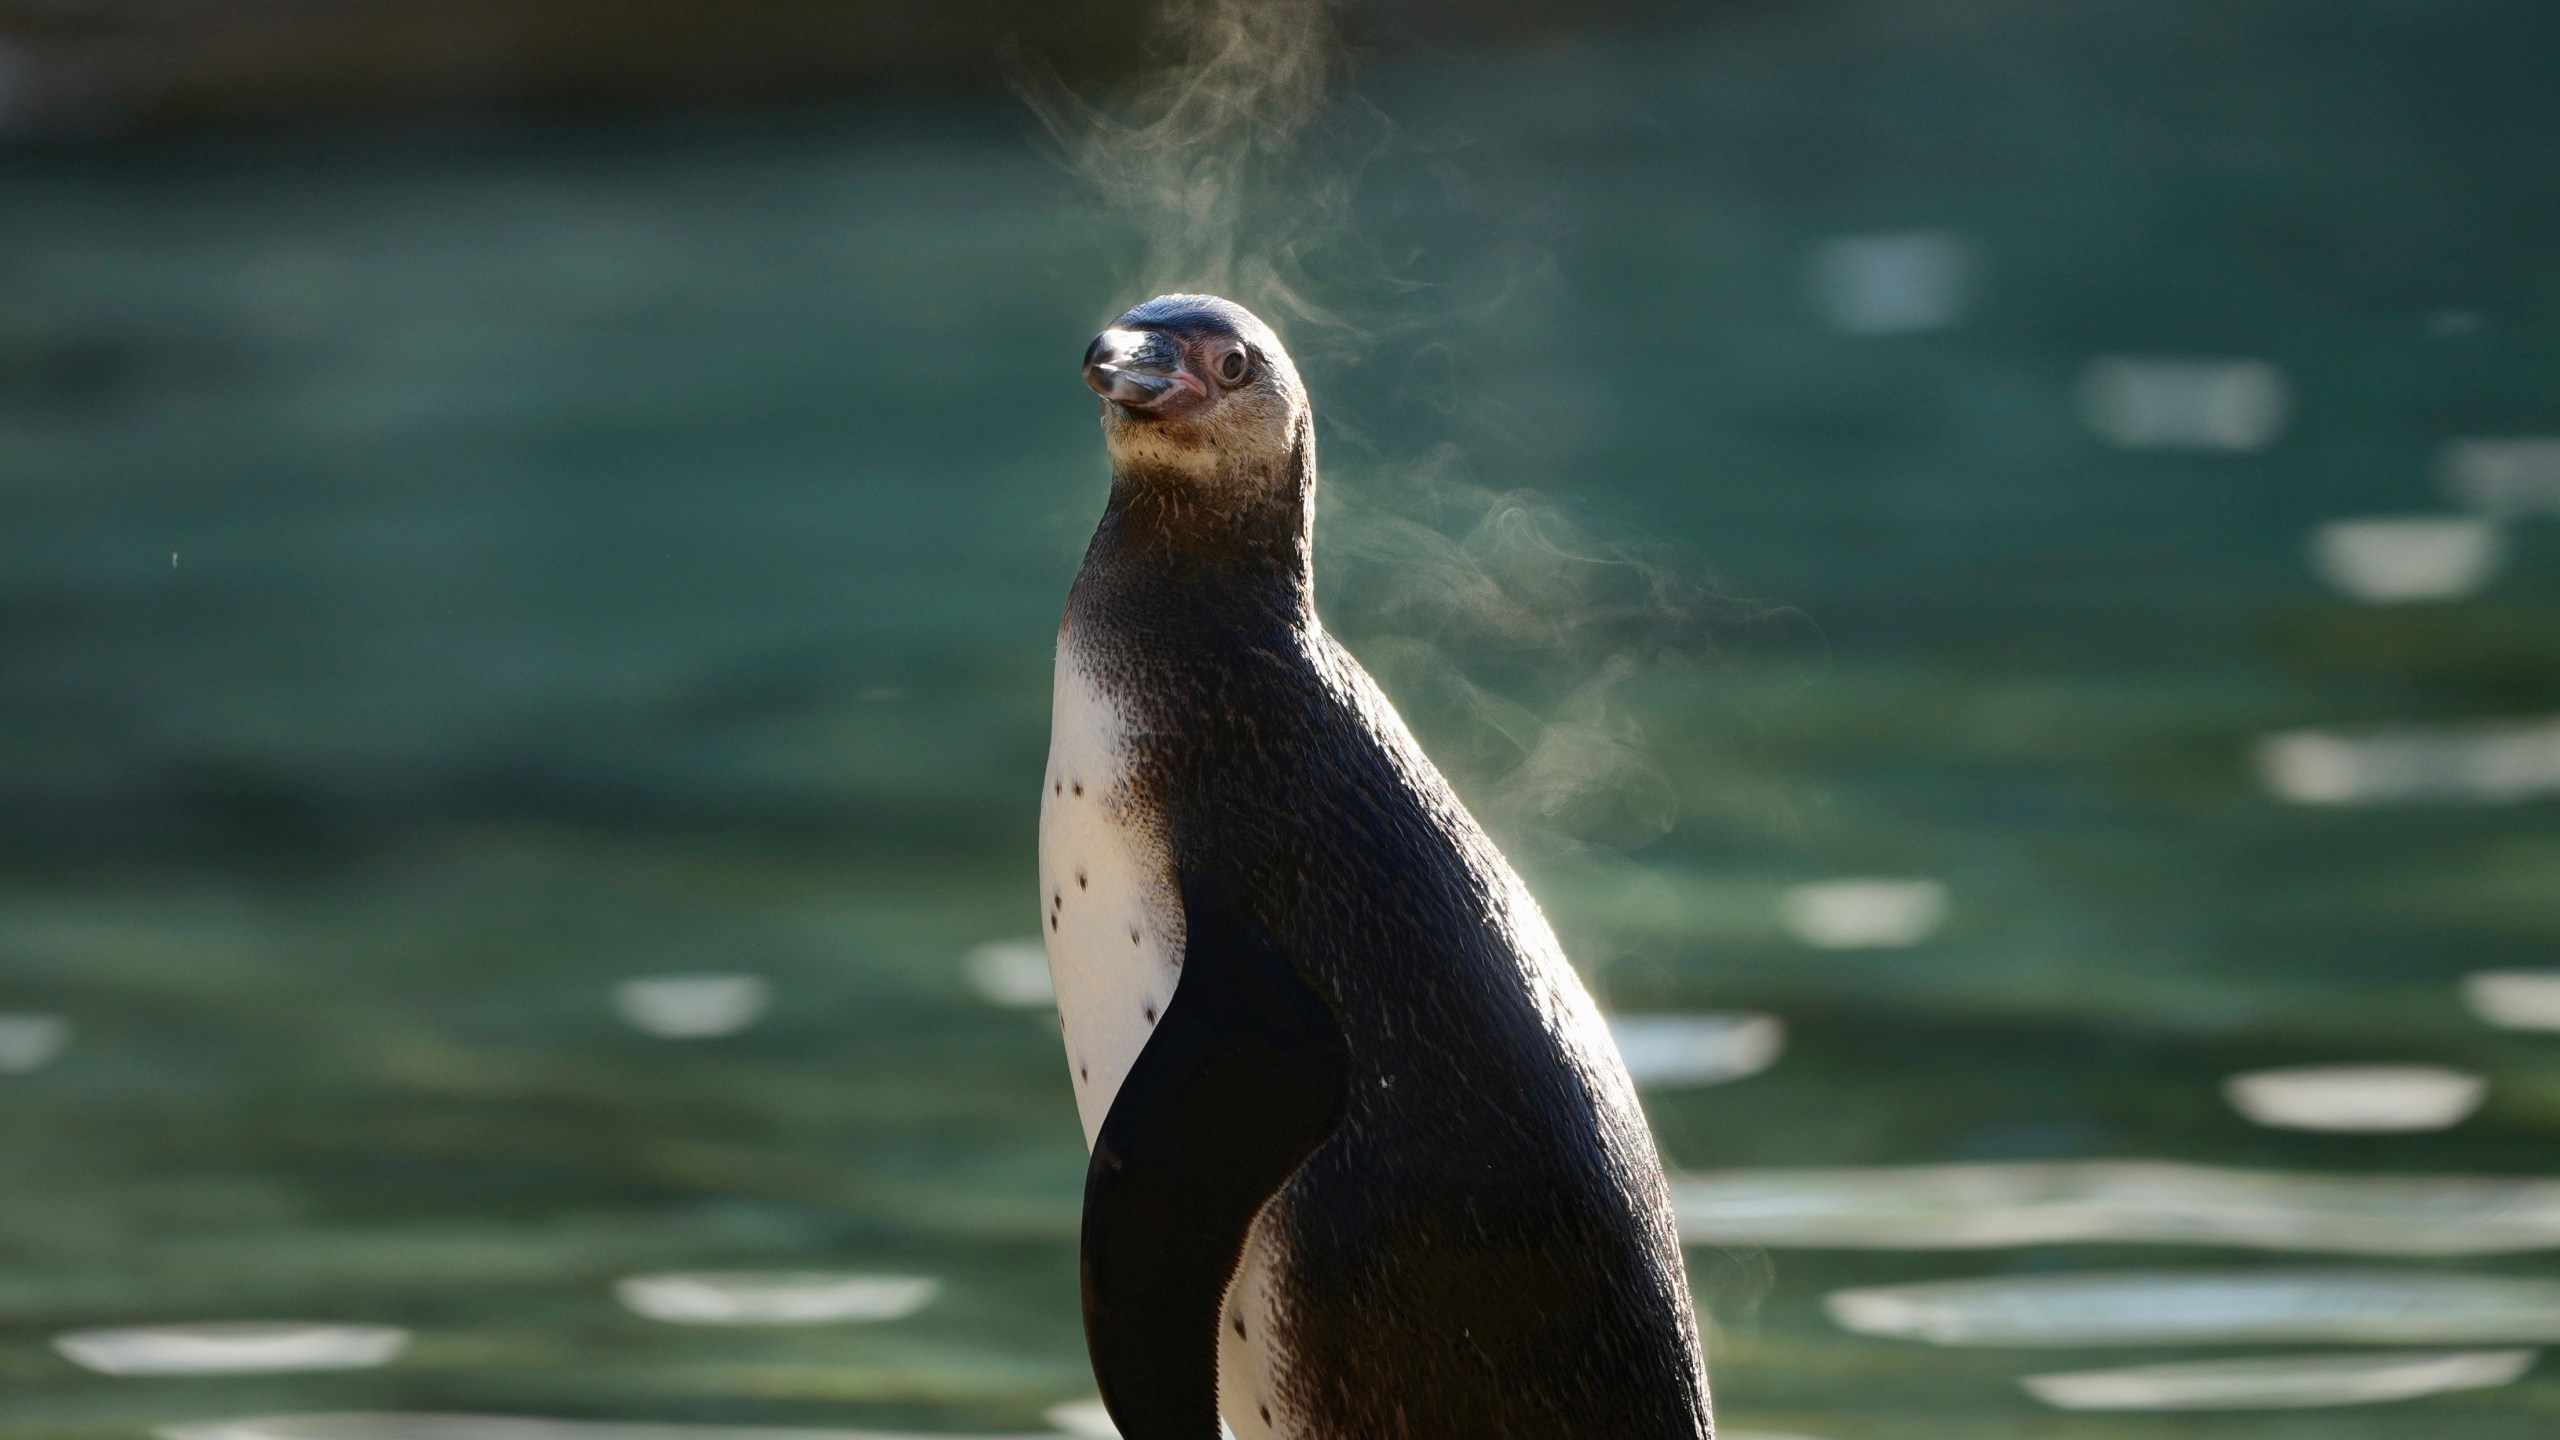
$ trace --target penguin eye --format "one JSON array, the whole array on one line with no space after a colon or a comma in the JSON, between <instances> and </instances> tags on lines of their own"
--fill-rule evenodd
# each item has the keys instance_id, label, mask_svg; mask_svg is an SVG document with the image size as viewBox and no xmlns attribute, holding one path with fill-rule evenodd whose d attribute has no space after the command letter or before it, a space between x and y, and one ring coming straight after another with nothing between
<instances>
[{"instance_id":1,"label":"penguin eye","mask_svg":"<svg viewBox=\"0 0 2560 1440\"><path fill-rule=\"evenodd\" d=\"M1214 368L1222 385L1233 386L1240 383L1247 377L1251 363L1249 354L1242 346L1227 350L1217 361Z\"/></svg>"}]
</instances>

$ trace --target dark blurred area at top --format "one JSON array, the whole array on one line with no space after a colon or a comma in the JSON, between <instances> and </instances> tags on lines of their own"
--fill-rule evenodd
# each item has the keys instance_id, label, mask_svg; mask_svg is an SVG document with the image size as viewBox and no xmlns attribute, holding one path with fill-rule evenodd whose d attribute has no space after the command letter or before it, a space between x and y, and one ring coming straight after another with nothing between
<instances>
[{"instance_id":1,"label":"dark blurred area at top","mask_svg":"<svg viewBox=\"0 0 2560 1440\"><path fill-rule=\"evenodd\" d=\"M675 105L788 103L862 91L920 94L990 92L1002 84L997 49L1014 42L1076 82L1106 83L1160 62L1162 0L437 0L0 0L0 135L21 144L108 139L174 129L308 119L608 111ZM1642 25L1774 0L1637 0L1601 8L1560 0L1500 0L1464 5L1431 0L1374 0L1339 7L1345 38L1357 52L1511 45L1576 32Z\"/></svg>"}]
</instances>

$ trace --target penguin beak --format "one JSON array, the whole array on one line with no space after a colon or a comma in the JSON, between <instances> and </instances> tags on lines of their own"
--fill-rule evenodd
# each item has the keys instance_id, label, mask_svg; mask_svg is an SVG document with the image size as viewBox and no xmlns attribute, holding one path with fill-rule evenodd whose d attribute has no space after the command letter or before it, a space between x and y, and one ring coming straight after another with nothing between
<instances>
[{"instance_id":1,"label":"penguin beak","mask_svg":"<svg viewBox=\"0 0 2560 1440\"><path fill-rule=\"evenodd\" d=\"M1086 351L1083 370L1086 383L1099 395L1131 411L1147 415L1159 415L1182 406L1186 398L1205 401L1208 387L1184 367L1181 347L1172 337L1155 330L1109 329L1096 336Z\"/></svg>"}]
</instances>

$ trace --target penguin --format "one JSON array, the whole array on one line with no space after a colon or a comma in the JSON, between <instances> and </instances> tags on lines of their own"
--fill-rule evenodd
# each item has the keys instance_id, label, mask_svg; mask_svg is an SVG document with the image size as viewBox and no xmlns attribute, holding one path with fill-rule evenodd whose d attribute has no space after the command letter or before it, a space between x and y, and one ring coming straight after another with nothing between
<instances>
[{"instance_id":1,"label":"penguin","mask_svg":"<svg viewBox=\"0 0 2560 1440\"><path fill-rule=\"evenodd\" d=\"M1308 393L1279 338L1247 309L1215 296L1170 294L1131 308L1090 342L1082 371L1098 402L1112 485L1060 625L1039 833L1042 921L1077 1107L1090 1150L1079 1257L1088 1348L1104 1404L1130 1440L1255 1440L1707 1440L1713 1429L1700 1341L1664 1178L1634 1087L1599 1014L1526 887L1418 745L1375 682L1318 621L1311 587L1316 438Z\"/></svg>"}]
</instances>

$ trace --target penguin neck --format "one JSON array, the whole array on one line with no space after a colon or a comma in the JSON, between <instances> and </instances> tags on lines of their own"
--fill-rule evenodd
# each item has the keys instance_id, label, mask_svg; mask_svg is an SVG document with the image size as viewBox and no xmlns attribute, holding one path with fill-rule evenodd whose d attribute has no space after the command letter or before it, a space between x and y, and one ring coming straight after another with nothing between
<instances>
[{"instance_id":1,"label":"penguin neck","mask_svg":"<svg viewBox=\"0 0 2560 1440\"><path fill-rule=\"evenodd\" d=\"M1185 613L1206 620L1278 623L1294 628L1313 621L1312 530L1315 471L1312 438L1303 428L1289 453L1264 464L1227 470L1208 482L1199 474L1144 465L1115 465L1109 505L1088 553L1078 590L1093 583L1160 616Z\"/></svg>"}]
</instances>

